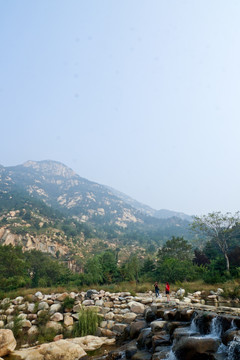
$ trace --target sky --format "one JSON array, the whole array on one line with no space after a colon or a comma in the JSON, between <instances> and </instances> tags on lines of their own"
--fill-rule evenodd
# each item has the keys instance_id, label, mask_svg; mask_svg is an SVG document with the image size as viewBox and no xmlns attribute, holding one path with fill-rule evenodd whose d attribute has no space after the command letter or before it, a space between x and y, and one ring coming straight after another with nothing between
<instances>
[{"instance_id":1,"label":"sky","mask_svg":"<svg viewBox=\"0 0 240 360\"><path fill-rule=\"evenodd\" d=\"M233 212L240 210L240 4L237 0L120 0L12 0L8 1L0 0L0 165L11 166L21 164L28 160L54 160L62 162L83 177L101 184L110 186L155 209L166 209L201 215L214 211Z\"/></svg>"}]
</instances>

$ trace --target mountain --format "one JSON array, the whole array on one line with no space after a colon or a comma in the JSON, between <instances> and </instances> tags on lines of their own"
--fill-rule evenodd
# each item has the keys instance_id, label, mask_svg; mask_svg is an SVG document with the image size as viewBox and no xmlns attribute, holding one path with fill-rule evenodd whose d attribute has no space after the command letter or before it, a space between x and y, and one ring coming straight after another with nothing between
<instances>
[{"instance_id":1,"label":"mountain","mask_svg":"<svg viewBox=\"0 0 240 360\"><path fill-rule=\"evenodd\" d=\"M107 188L115 195L126 203L130 205L136 209L147 215L161 219L168 219L174 217L180 218L180 219L189 221L190 223L192 220L192 216L185 214L185 213L168 210L165 209L157 210L154 209L149 206L139 202L125 194L121 192L110 187Z\"/></svg>"},{"instance_id":2,"label":"mountain","mask_svg":"<svg viewBox=\"0 0 240 360\"><path fill-rule=\"evenodd\" d=\"M88 252L93 252L106 247L117 247L124 248L127 252L139 249L143 251L151 246L157 247L172 236L183 236L187 239L191 238L188 229L189 221L176 216L169 218L158 218L153 215L158 212L112 189L81 177L68 167L58 162L47 160L45 161L29 161L21 165L9 167L0 166L0 227L4 225L4 231L8 231L12 234L21 236L22 243L26 246L37 241L41 247L46 239L49 249L54 248L54 252L69 254L80 253L84 256L83 247ZM5 232L3 237L0 233L0 240L7 236ZM28 235L33 237L30 242ZM60 249L60 245L66 248ZM55 244L51 243L54 238ZM45 239L40 238L41 234Z\"/></svg>"}]
</instances>

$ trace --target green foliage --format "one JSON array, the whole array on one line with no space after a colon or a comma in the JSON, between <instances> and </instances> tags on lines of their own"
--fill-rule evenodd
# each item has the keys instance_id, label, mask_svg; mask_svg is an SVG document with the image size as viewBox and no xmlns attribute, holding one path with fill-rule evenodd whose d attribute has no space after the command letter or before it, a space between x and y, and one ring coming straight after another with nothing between
<instances>
[{"instance_id":1,"label":"green foliage","mask_svg":"<svg viewBox=\"0 0 240 360\"><path fill-rule=\"evenodd\" d=\"M74 299L68 296L68 297L65 298L62 304L63 309L72 309L74 305L75 301Z\"/></svg>"},{"instance_id":2,"label":"green foliage","mask_svg":"<svg viewBox=\"0 0 240 360\"><path fill-rule=\"evenodd\" d=\"M165 245L158 251L158 259L161 261L167 258L172 258L180 260L192 260L193 256L192 246L187 241L182 238L184 237L176 237L172 236L171 240L166 241Z\"/></svg>"},{"instance_id":3,"label":"green foliage","mask_svg":"<svg viewBox=\"0 0 240 360\"><path fill-rule=\"evenodd\" d=\"M195 280L201 276L204 271L204 268L198 267L193 265L191 261L187 260L179 261L178 259L170 258L166 258L165 260L160 263L159 264L157 268L157 275L160 280L164 282L167 282L174 283L178 281L182 282L185 281L191 281Z\"/></svg>"},{"instance_id":4,"label":"green foliage","mask_svg":"<svg viewBox=\"0 0 240 360\"><path fill-rule=\"evenodd\" d=\"M97 309L92 307L82 307L82 308L79 313L79 320L74 325L73 333L75 337L80 336L93 335L95 334L100 321L100 318L97 312Z\"/></svg>"},{"instance_id":5,"label":"green foliage","mask_svg":"<svg viewBox=\"0 0 240 360\"><path fill-rule=\"evenodd\" d=\"M233 300L238 299L240 298L240 285L235 285L234 287L230 289L224 288L224 291L222 295L221 296L225 298L229 299L229 298Z\"/></svg>"},{"instance_id":6,"label":"green foliage","mask_svg":"<svg viewBox=\"0 0 240 360\"><path fill-rule=\"evenodd\" d=\"M137 283L139 280L140 270L141 266L139 258L137 255L130 255L130 256L127 261L123 264L120 270L122 278L122 280L131 281L135 280Z\"/></svg>"},{"instance_id":7,"label":"green foliage","mask_svg":"<svg viewBox=\"0 0 240 360\"><path fill-rule=\"evenodd\" d=\"M47 310L42 310L38 315L38 326L40 327L42 327L40 326L45 327L46 323L49 321L50 317L50 316Z\"/></svg>"},{"instance_id":8,"label":"green foliage","mask_svg":"<svg viewBox=\"0 0 240 360\"><path fill-rule=\"evenodd\" d=\"M212 284L224 282L229 278L229 273L226 273L225 268L225 262L223 257L219 257L213 260L212 260L206 271L203 275L203 279L205 283Z\"/></svg>"},{"instance_id":9,"label":"green foliage","mask_svg":"<svg viewBox=\"0 0 240 360\"><path fill-rule=\"evenodd\" d=\"M12 330L15 338L18 338L22 330L22 326L23 320L20 315L15 315L13 319L13 326Z\"/></svg>"},{"instance_id":10,"label":"green foliage","mask_svg":"<svg viewBox=\"0 0 240 360\"><path fill-rule=\"evenodd\" d=\"M52 328L47 328L49 329L42 329L37 337L38 343L41 344L48 342L52 342L54 338L57 334L56 330Z\"/></svg>"},{"instance_id":11,"label":"green foliage","mask_svg":"<svg viewBox=\"0 0 240 360\"><path fill-rule=\"evenodd\" d=\"M192 224L191 225L192 231L199 232L206 236L216 244L219 248L222 254L224 255L226 264L226 270L229 272L230 267L228 253L231 240L236 236L236 228L239 228L240 218L239 211L233 215L230 213L223 214L220 212L213 212L206 215L200 216L195 216Z\"/></svg>"}]
</instances>

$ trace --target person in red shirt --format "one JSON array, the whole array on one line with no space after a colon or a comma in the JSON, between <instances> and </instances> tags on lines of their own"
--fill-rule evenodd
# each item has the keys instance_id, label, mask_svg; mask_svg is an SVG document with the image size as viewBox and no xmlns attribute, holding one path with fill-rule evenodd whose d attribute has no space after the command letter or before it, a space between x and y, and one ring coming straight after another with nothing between
<instances>
[{"instance_id":1,"label":"person in red shirt","mask_svg":"<svg viewBox=\"0 0 240 360\"><path fill-rule=\"evenodd\" d=\"M170 287L168 281L166 284L165 290L167 298L168 303L170 300Z\"/></svg>"}]
</instances>

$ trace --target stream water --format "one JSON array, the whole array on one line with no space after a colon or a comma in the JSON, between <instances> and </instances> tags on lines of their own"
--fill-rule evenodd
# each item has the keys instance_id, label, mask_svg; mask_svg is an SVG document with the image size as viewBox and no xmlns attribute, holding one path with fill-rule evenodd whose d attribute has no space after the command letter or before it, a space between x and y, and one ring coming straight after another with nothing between
<instances>
[{"instance_id":1,"label":"stream water","mask_svg":"<svg viewBox=\"0 0 240 360\"><path fill-rule=\"evenodd\" d=\"M201 335L197 322L193 319L189 327L184 330L185 336L190 337L197 339L210 338L218 340L220 344L215 355L217 356L214 358L221 360L240 360L240 337L236 336L227 346L222 343L221 338L223 334L224 330L222 325L222 321L221 317L217 316L212 319L210 326L210 330L209 333L205 335ZM89 355L93 355L89 357L94 360L98 359L100 360L109 359L108 354L110 350L118 350L116 345L116 348L109 349L106 347L105 349L101 349L101 353L99 352L95 354L87 354ZM173 344L167 356L162 360L179 360L175 355L172 349L176 340L174 340ZM113 358L115 359L126 360L126 353L123 346L119 348L118 356ZM231 324L230 330L237 330L233 320ZM147 333L151 332L151 328L141 330ZM136 344L136 340L130 342Z\"/></svg>"},{"instance_id":2,"label":"stream water","mask_svg":"<svg viewBox=\"0 0 240 360\"><path fill-rule=\"evenodd\" d=\"M219 355L218 359L229 360L240 360L240 336L235 336L233 340L227 345L229 346L224 345L221 341L221 337L223 333L223 329L221 319L221 318L217 316L212 319L210 327L210 333L206 335L196 335L196 333L200 333L199 329L194 318L191 323L191 324L187 330L189 336L200 339L203 338L208 338L219 339L220 343L216 354ZM178 360L172 350L171 350L169 354L164 360ZM234 330L236 327L233 320L230 329Z\"/></svg>"}]
</instances>

